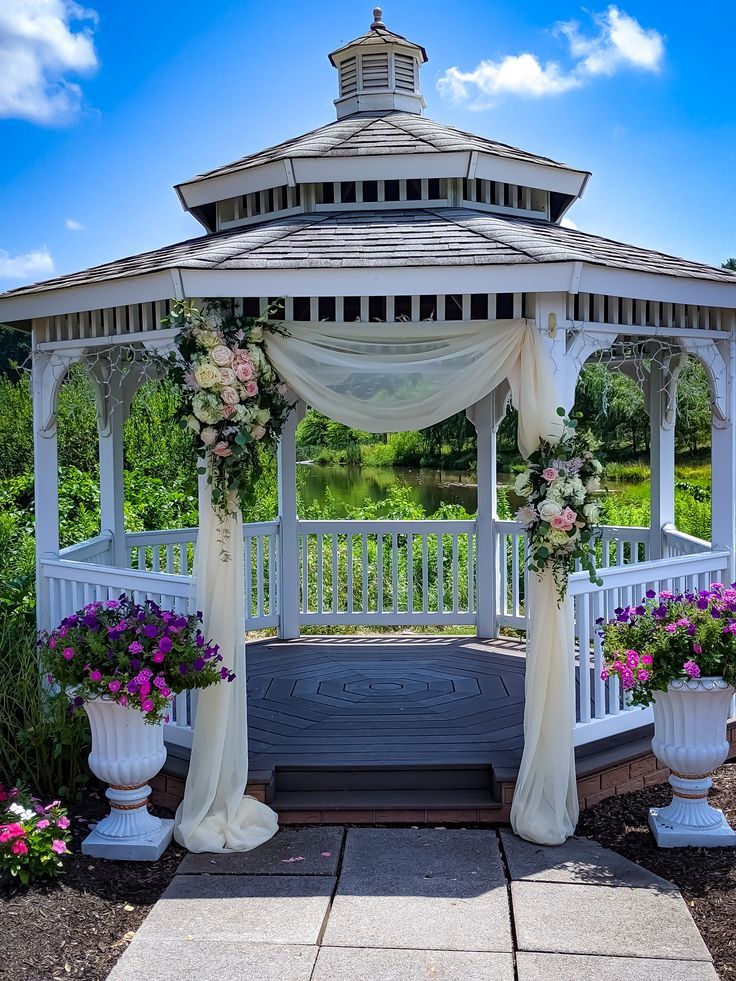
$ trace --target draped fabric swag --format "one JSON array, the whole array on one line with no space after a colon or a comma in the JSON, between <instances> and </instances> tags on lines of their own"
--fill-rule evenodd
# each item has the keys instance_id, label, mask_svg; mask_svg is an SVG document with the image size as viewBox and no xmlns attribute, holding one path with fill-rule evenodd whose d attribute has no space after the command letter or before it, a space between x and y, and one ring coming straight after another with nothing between
<instances>
[{"instance_id":1,"label":"draped fabric swag","mask_svg":"<svg viewBox=\"0 0 736 981\"><path fill-rule=\"evenodd\" d=\"M558 400L550 366L533 323L526 320L441 323L288 323L288 335L268 334L265 340L267 356L284 382L309 405L343 424L369 432L394 432L426 428L480 400L507 378L518 417L518 446L525 457L535 451L541 438L556 440L561 434L561 420L556 412ZM241 795L247 775L243 585L242 562L220 562L216 522L207 491L200 494L201 507L196 592L207 630L220 644L227 664L229 651L235 652L237 682L203 691L199 696L190 770L184 800L177 814L176 837L193 851L246 850L268 839L276 829L276 817L267 807ZM531 629L527 647L525 745L512 812L512 826L521 836L543 844L559 844L572 833L578 815L572 734L574 716L571 613L566 604L559 608L552 576L530 577ZM231 550L234 557L242 551L242 524L239 516L231 520ZM494 602L494 597L480 597L479 602Z\"/></svg>"}]
</instances>

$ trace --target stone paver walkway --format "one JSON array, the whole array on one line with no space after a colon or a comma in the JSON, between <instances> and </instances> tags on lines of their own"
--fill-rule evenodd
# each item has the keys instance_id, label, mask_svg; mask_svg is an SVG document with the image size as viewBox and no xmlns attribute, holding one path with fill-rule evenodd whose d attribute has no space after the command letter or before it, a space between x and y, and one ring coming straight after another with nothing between
<instances>
[{"instance_id":1,"label":"stone paver walkway","mask_svg":"<svg viewBox=\"0 0 736 981\"><path fill-rule=\"evenodd\" d=\"M112 981L378 981L718 981L709 955L677 887L586 839L573 839L557 849L531 845L502 830L396 829L321 827L281 830L273 840L253 852L221 856L189 855L111 974Z\"/></svg>"}]
</instances>

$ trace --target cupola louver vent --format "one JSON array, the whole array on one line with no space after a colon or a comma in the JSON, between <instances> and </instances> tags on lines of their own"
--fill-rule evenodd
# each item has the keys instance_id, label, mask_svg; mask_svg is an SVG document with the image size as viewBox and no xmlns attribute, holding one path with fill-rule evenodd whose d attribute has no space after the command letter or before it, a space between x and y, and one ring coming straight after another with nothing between
<instances>
[{"instance_id":1,"label":"cupola louver vent","mask_svg":"<svg viewBox=\"0 0 736 981\"><path fill-rule=\"evenodd\" d=\"M362 54L362 86L364 90L379 89L384 89L388 88L389 80L389 65L387 52L377 54Z\"/></svg>"},{"instance_id":2,"label":"cupola louver vent","mask_svg":"<svg viewBox=\"0 0 736 981\"><path fill-rule=\"evenodd\" d=\"M341 96L351 95L357 91L357 72L356 57L354 56L344 60L340 66L340 92Z\"/></svg>"},{"instance_id":3,"label":"cupola louver vent","mask_svg":"<svg viewBox=\"0 0 736 981\"><path fill-rule=\"evenodd\" d=\"M394 57L395 80L397 90L409 92L414 92L416 87L415 72L415 68L416 62L412 56L396 53Z\"/></svg>"}]
</instances>

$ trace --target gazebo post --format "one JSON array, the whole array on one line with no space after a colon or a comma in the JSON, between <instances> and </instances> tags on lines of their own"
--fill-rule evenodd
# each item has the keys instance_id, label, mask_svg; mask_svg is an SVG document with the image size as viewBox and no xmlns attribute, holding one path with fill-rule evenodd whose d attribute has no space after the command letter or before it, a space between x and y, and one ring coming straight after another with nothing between
<instances>
[{"instance_id":1,"label":"gazebo post","mask_svg":"<svg viewBox=\"0 0 736 981\"><path fill-rule=\"evenodd\" d=\"M675 499L674 494L675 472L675 409L677 376L679 369L679 358L676 368L669 359L664 364L655 357L651 362L645 395L647 396L650 427L650 530L649 559L659 559L665 556L664 527L675 523Z\"/></svg>"},{"instance_id":2,"label":"gazebo post","mask_svg":"<svg viewBox=\"0 0 736 981\"><path fill-rule=\"evenodd\" d=\"M56 418L56 398L58 388L68 365L55 362L52 355L34 350L32 376L32 388L34 431L34 480L36 557L37 623L39 629L52 629L50 596L41 572L41 563L44 558L58 558L59 548L58 440Z\"/></svg>"},{"instance_id":3,"label":"gazebo post","mask_svg":"<svg viewBox=\"0 0 736 981\"><path fill-rule=\"evenodd\" d=\"M722 408L726 411L714 411L712 418L712 501L711 540L713 549L727 547L731 552L731 559L724 577L733 582L736 577L736 365L736 342L730 340L719 344L725 365Z\"/></svg>"},{"instance_id":4,"label":"gazebo post","mask_svg":"<svg viewBox=\"0 0 736 981\"><path fill-rule=\"evenodd\" d=\"M279 616L278 636L282 639L294 639L300 636L299 547L299 536L296 487L296 428L304 411L303 403L298 403L297 407L289 416L283 428L277 450L278 476L279 546L279 580L278 584Z\"/></svg>"},{"instance_id":5,"label":"gazebo post","mask_svg":"<svg viewBox=\"0 0 736 981\"><path fill-rule=\"evenodd\" d=\"M477 434L477 501L475 587L476 597L476 634L482 638L493 638L496 634L496 612L497 608L496 583L493 540L497 506L496 473L496 432L494 424L493 393L489 393L472 407L468 414Z\"/></svg>"},{"instance_id":6,"label":"gazebo post","mask_svg":"<svg viewBox=\"0 0 736 981\"><path fill-rule=\"evenodd\" d=\"M122 378L109 362L98 362L99 370L93 372L97 384L100 485L100 531L112 533L111 564L119 568L127 567L125 540L124 503L124 469L123 428L126 409L123 392Z\"/></svg>"}]
</instances>

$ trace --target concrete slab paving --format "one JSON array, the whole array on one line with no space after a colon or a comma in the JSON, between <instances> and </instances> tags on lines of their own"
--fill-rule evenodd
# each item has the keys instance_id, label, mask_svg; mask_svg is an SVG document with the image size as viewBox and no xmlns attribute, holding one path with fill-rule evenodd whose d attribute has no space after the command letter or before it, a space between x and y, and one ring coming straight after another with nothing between
<instances>
[{"instance_id":1,"label":"concrete slab paving","mask_svg":"<svg viewBox=\"0 0 736 981\"><path fill-rule=\"evenodd\" d=\"M619 957L605 957L541 953L519 952L517 956L518 981L618 981L718 981L718 976L712 964L707 962L679 961L660 959Z\"/></svg>"},{"instance_id":2,"label":"concrete slab paving","mask_svg":"<svg viewBox=\"0 0 736 981\"><path fill-rule=\"evenodd\" d=\"M504 872L495 831L489 830L387 828L355 828L348 831L342 868L344 875L367 876L405 874L421 876L426 874L460 876L481 872L494 878L499 884L505 881Z\"/></svg>"},{"instance_id":3,"label":"concrete slab paving","mask_svg":"<svg viewBox=\"0 0 736 981\"><path fill-rule=\"evenodd\" d=\"M150 939L175 939L184 940L308 945L317 943L328 909L335 882L335 878L318 876L291 876L177 875L141 926L138 935Z\"/></svg>"},{"instance_id":4,"label":"concrete slab paving","mask_svg":"<svg viewBox=\"0 0 736 981\"><path fill-rule=\"evenodd\" d=\"M342 827L314 827L298 829L282 829L270 840L257 848L247 852L224 853L220 855L205 853L186 855L178 869L176 874L247 874L270 875L325 875L332 876L336 874L345 832Z\"/></svg>"},{"instance_id":5,"label":"concrete slab paving","mask_svg":"<svg viewBox=\"0 0 736 981\"><path fill-rule=\"evenodd\" d=\"M509 952L513 950L507 890L505 885L468 888L465 879L409 877L404 874L400 879L383 875L367 880L360 877L342 877L330 914L323 940L326 946Z\"/></svg>"},{"instance_id":6,"label":"concrete slab paving","mask_svg":"<svg viewBox=\"0 0 736 981\"><path fill-rule=\"evenodd\" d=\"M659 958L678 960L710 960L710 956L682 897L677 893L632 888L520 881L510 884L518 950L599 955Z\"/></svg>"},{"instance_id":7,"label":"concrete slab paving","mask_svg":"<svg viewBox=\"0 0 736 981\"><path fill-rule=\"evenodd\" d=\"M513 834L510 830L502 829L500 833L501 844L512 880L517 880L647 888L669 892L677 892L677 886L589 839L574 837L559 846L544 846L529 842Z\"/></svg>"},{"instance_id":8,"label":"concrete slab paving","mask_svg":"<svg viewBox=\"0 0 736 981\"><path fill-rule=\"evenodd\" d=\"M296 981L310 981L318 948L314 946L238 943L223 944L211 941L148 940L137 936L108 977L108 981L203 981Z\"/></svg>"},{"instance_id":9,"label":"concrete slab paving","mask_svg":"<svg viewBox=\"0 0 736 981\"><path fill-rule=\"evenodd\" d=\"M469 981L515 981L513 958L511 954L426 950L400 950L321 947L311 981L356 981L363 978L373 981Z\"/></svg>"}]
</instances>

